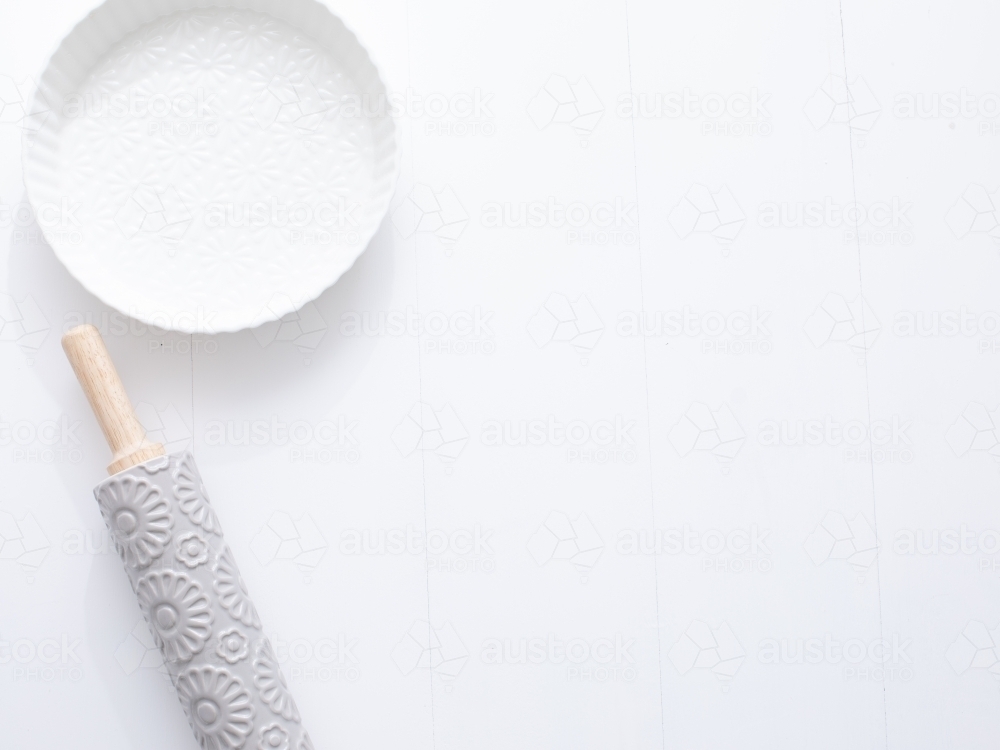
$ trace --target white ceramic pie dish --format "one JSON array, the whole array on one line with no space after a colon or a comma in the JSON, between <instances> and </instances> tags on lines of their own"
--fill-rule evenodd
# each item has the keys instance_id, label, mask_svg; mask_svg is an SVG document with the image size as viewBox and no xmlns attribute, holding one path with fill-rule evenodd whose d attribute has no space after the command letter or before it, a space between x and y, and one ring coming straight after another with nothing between
<instances>
[{"instance_id":1,"label":"white ceramic pie dish","mask_svg":"<svg viewBox=\"0 0 1000 750\"><path fill-rule=\"evenodd\" d=\"M314 0L108 0L82 20L60 44L40 78L34 107L49 112L23 157L28 195L43 235L72 274L103 302L137 319L171 331L215 333L245 329L278 319L318 296L344 273L363 251L387 212L399 171L399 137L379 71L353 33L324 6Z\"/></svg>"}]
</instances>

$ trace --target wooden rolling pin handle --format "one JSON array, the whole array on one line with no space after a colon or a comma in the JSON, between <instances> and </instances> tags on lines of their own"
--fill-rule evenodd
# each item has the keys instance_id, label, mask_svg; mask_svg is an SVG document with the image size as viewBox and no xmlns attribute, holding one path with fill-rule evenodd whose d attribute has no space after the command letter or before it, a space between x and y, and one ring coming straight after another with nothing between
<instances>
[{"instance_id":1,"label":"wooden rolling pin handle","mask_svg":"<svg viewBox=\"0 0 1000 750\"><path fill-rule=\"evenodd\" d=\"M98 329L91 324L73 327L62 337L62 345L114 455L107 471L112 475L155 457L165 455L163 444L150 442L138 419Z\"/></svg>"}]
</instances>

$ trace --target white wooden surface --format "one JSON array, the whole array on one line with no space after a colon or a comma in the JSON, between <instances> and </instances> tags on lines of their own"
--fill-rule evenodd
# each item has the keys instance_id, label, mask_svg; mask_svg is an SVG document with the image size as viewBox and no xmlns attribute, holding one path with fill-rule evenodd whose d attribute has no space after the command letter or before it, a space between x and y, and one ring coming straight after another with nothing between
<instances>
[{"instance_id":1,"label":"white wooden surface","mask_svg":"<svg viewBox=\"0 0 1000 750\"><path fill-rule=\"evenodd\" d=\"M249 332L209 339L140 330L84 293L15 210L23 200L17 101L0 113L0 542L0 694L4 747L194 748L188 727L143 633L139 611L90 493L108 459L104 442L57 343L62 331L81 321L99 324L151 436L173 449L193 445L218 511L318 747L993 748L1000 723L1000 508L995 425L1000 429L1000 313L996 227L1000 212L996 8L984 3L568 3L390 2L333 4L371 49L395 89L448 114L407 109L404 171L393 212L357 266L307 310L312 338L272 341ZM32 76L91 0L7 2L0 27L0 84ZM430 191L442 201L444 230L406 224ZM405 421L420 402L443 419L444 428ZM516 226L515 211L538 201L542 226ZM579 323L555 329L550 310L570 309ZM573 126L547 89L584 115ZM630 335L629 322L642 314L649 335ZM535 419L541 425L523 445L514 438ZM411 324L378 328L379 315Z\"/></svg>"}]
</instances>

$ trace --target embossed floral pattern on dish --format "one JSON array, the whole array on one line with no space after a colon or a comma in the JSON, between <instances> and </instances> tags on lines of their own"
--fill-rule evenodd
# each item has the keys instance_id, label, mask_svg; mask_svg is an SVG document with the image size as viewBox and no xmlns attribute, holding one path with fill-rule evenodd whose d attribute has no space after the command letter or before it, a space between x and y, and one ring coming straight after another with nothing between
<instances>
[{"instance_id":1,"label":"embossed floral pattern on dish","mask_svg":"<svg viewBox=\"0 0 1000 750\"><path fill-rule=\"evenodd\" d=\"M272 15L244 8L206 7L159 15L140 24L95 60L74 89L80 105L53 109L27 173L31 198L44 202L61 195L74 203L88 243L68 245L58 233L43 231L61 259L92 293L136 318L177 330L213 333L257 326L273 295L285 294L297 307L314 298L352 264L377 229L391 199L399 163L398 134L390 113L375 106L364 116L340 116L343 99L386 101L386 87L354 38L335 23L312 23L307 30ZM289 207L300 203L316 216L332 195L310 182L306 168L335 178L342 187L332 198L349 195L360 208L330 225L314 218L294 228L287 221ZM268 231L239 221L216 224L202 220L209 204L238 207L268 204ZM240 247L238 268L215 259L220 235L226 247ZM104 27L82 46L105 43ZM212 308L212 319L200 319L194 311Z\"/></svg>"}]
</instances>

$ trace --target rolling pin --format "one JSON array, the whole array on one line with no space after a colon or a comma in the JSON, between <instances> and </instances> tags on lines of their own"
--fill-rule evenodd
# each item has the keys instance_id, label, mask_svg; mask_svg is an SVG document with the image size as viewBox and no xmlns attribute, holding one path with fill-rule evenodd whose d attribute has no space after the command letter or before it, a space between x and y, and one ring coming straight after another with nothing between
<instances>
[{"instance_id":1,"label":"rolling pin","mask_svg":"<svg viewBox=\"0 0 1000 750\"><path fill-rule=\"evenodd\" d=\"M114 455L108 469L110 476L94 489L96 500L154 639L160 649L182 707L202 750L314 750L312 745L234 559L190 452L167 456L162 445L148 441L97 328L83 324L64 334L62 345Z\"/></svg>"}]
</instances>

